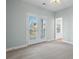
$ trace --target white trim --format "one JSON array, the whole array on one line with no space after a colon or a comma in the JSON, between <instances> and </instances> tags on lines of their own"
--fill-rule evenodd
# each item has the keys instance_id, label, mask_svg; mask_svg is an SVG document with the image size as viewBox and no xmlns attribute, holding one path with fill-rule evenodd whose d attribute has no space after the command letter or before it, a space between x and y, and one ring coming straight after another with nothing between
<instances>
[{"instance_id":1,"label":"white trim","mask_svg":"<svg viewBox=\"0 0 79 59\"><path fill-rule=\"evenodd\" d=\"M29 45L22 45L20 46L9 48L7 48L6 51L7 52L14 50L15 50L26 47Z\"/></svg>"},{"instance_id":2,"label":"white trim","mask_svg":"<svg viewBox=\"0 0 79 59\"><path fill-rule=\"evenodd\" d=\"M73 42L65 41L64 40L65 43L72 44L73 46Z\"/></svg>"}]
</instances>

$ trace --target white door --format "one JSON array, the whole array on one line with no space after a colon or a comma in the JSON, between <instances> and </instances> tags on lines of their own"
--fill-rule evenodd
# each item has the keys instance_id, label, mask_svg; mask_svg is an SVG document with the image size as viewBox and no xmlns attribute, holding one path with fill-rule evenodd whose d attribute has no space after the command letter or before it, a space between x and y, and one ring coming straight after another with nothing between
<instances>
[{"instance_id":1,"label":"white door","mask_svg":"<svg viewBox=\"0 0 79 59\"><path fill-rule=\"evenodd\" d=\"M56 17L55 26L55 37L56 41L58 39L63 39L63 18L61 17L57 18Z\"/></svg>"}]
</instances>

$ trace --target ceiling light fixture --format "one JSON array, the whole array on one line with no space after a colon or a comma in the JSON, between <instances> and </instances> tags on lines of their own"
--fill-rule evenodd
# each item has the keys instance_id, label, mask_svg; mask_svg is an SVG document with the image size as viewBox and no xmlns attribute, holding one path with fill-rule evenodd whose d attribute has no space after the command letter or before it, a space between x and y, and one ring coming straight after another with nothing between
<instances>
[{"instance_id":1,"label":"ceiling light fixture","mask_svg":"<svg viewBox=\"0 0 79 59\"><path fill-rule=\"evenodd\" d=\"M56 4L60 4L61 1L59 0L50 0L50 3L58 5Z\"/></svg>"},{"instance_id":2,"label":"ceiling light fixture","mask_svg":"<svg viewBox=\"0 0 79 59\"><path fill-rule=\"evenodd\" d=\"M43 6L47 5L45 4L47 3L42 3Z\"/></svg>"}]
</instances>

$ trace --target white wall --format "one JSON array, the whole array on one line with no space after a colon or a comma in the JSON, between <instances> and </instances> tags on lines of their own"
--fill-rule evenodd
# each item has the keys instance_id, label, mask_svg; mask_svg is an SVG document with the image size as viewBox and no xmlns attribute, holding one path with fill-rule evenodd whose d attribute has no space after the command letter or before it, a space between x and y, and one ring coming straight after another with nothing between
<instances>
[{"instance_id":1,"label":"white wall","mask_svg":"<svg viewBox=\"0 0 79 59\"><path fill-rule=\"evenodd\" d=\"M26 28L27 24L26 26L26 14L29 12L38 16L46 16L48 18L47 22L48 20L47 27L47 33L46 38L49 40L53 39L52 40L54 39L54 21L53 12L51 12L47 10L45 10L39 7L34 6L30 4L22 2L22 0L6 0L6 14L7 12L6 20L6 24L7 22L6 27L6 47L9 48L15 47L28 44L28 40L30 40L25 38L27 37L28 39L28 36L26 34L27 29Z\"/></svg>"},{"instance_id":2,"label":"white wall","mask_svg":"<svg viewBox=\"0 0 79 59\"><path fill-rule=\"evenodd\" d=\"M54 16L55 14L52 12L41 8L24 2L21 1L23 0L6 0L6 14L7 12L6 19L6 47L9 48L15 47L28 44L28 39L29 41L28 35L26 35L27 28L25 27L27 26L26 23L26 15L27 13L31 13L41 17L42 16L46 16L48 20L47 21L47 30L46 39L49 40L53 40L54 38ZM73 19L72 12L72 7L67 9L66 9L56 12L56 18L57 17L61 17L62 15L64 22L64 34L65 40L72 42L72 36L73 38L72 33L73 35L72 30L72 17ZM40 42L41 40L38 41L38 40L35 42Z\"/></svg>"},{"instance_id":3,"label":"white wall","mask_svg":"<svg viewBox=\"0 0 79 59\"><path fill-rule=\"evenodd\" d=\"M57 18L58 17L62 17L64 22L64 40L67 41L72 42L73 40L73 7L68 7L70 8L67 8L63 10L56 12L55 17Z\"/></svg>"}]
</instances>

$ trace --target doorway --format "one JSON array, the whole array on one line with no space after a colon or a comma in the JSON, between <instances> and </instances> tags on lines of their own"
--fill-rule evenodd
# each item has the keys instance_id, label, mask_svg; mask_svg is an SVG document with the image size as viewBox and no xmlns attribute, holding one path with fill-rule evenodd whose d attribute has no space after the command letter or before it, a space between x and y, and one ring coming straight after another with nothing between
<instances>
[{"instance_id":1,"label":"doorway","mask_svg":"<svg viewBox=\"0 0 79 59\"><path fill-rule=\"evenodd\" d=\"M63 18L62 17L58 17L57 19L56 17L55 24L55 40L61 40L59 41L64 40L63 31Z\"/></svg>"}]
</instances>

